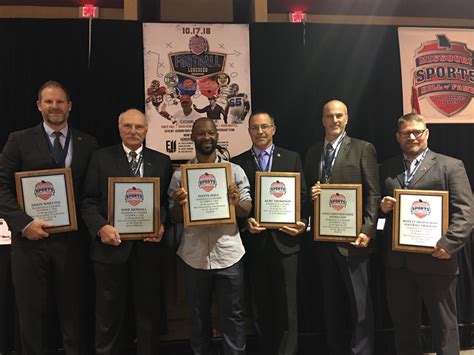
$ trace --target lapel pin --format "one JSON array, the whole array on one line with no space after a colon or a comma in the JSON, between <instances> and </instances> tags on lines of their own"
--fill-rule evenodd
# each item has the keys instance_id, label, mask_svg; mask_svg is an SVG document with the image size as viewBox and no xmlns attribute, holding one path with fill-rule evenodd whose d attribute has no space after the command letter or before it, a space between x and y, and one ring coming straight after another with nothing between
<instances>
[{"instance_id":1,"label":"lapel pin","mask_svg":"<svg viewBox=\"0 0 474 355\"><path fill-rule=\"evenodd\" d=\"M280 157L281 156L280 153L277 153L277 157Z\"/></svg>"}]
</instances>

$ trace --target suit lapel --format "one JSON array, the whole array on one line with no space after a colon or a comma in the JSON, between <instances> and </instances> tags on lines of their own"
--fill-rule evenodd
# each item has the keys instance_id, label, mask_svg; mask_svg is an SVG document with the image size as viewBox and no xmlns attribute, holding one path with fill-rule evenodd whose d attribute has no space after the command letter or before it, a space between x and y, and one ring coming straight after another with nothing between
<instances>
[{"instance_id":1,"label":"suit lapel","mask_svg":"<svg viewBox=\"0 0 474 355\"><path fill-rule=\"evenodd\" d=\"M143 150L143 177L150 177L153 175L153 171L155 167L150 158L148 149L144 147Z\"/></svg>"},{"instance_id":2,"label":"suit lapel","mask_svg":"<svg viewBox=\"0 0 474 355\"><path fill-rule=\"evenodd\" d=\"M348 153L350 149L351 139L349 136L346 136L341 143L340 147L333 165L330 181L331 183L332 176L336 176L338 175L338 171L341 165L342 165L346 162L346 158Z\"/></svg>"},{"instance_id":3,"label":"suit lapel","mask_svg":"<svg viewBox=\"0 0 474 355\"><path fill-rule=\"evenodd\" d=\"M428 151L420 166L417 170L412 180L409 185L410 188L414 188L414 187L421 178L432 168L436 161L436 156L430 151Z\"/></svg>"},{"instance_id":4,"label":"suit lapel","mask_svg":"<svg viewBox=\"0 0 474 355\"><path fill-rule=\"evenodd\" d=\"M273 153L271 169L269 170L277 172L285 171L284 167L285 159L284 155L282 151L282 150L275 146Z\"/></svg>"},{"instance_id":5,"label":"suit lapel","mask_svg":"<svg viewBox=\"0 0 474 355\"><path fill-rule=\"evenodd\" d=\"M131 178L131 172L127 157L123 148L122 144L118 144L116 147L115 156L116 156L115 160L117 167L117 172L118 172L117 176L126 176L124 177L130 176Z\"/></svg>"},{"instance_id":6,"label":"suit lapel","mask_svg":"<svg viewBox=\"0 0 474 355\"><path fill-rule=\"evenodd\" d=\"M45 160L49 160L53 168L56 165L49 149L49 147L47 139L48 139L45 134L45 132L42 126L43 123L40 123L36 128L34 132L34 140L37 147L38 151L42 155L44 156Z\"/></svg>"}]
</instances>

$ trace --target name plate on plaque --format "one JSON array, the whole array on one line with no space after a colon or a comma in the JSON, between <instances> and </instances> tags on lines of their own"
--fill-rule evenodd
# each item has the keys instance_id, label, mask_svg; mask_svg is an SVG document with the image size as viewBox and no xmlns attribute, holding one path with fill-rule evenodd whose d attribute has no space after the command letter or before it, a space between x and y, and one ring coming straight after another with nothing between
<instances>
[{"instance_id":1,"label":"name plate on plaque","mask_svg":"<svg viewBox=\"0 0 474 355\"><path fill-rule=\"evenodd\" d=\"M186 227L193 226L197 226L235 223L236 219L235 212L235 207L229 203L228 194L228 186L232 181L230 164L226 163L205 163L201 164L184 164L181 166L182 180L182 185L187 193L187 202L183 207L184 224Z\"/></svg>"},{"instance_id":2,"label":"name plate on plaque","mask_svg":"<svg viewBox=\"0 0 474 355\"><path fill-rule=\"evenodd\" d=\"M296 226L296 222L300 221L300 173L282 172L256 172L255 217L260 226L268 228L280 228L284 226Z\"/></svg>"},{"instance_id":3,"label":"name plate on plaque","mask_svg":"<svg viewBox=\"0 0 474 355\"><path fill-rule=\"evenodd\" d=\"M109 177L108 182L108 220L119 232L121 239L125 240L151 238L158 237L160 226L160 179L156 177Z\"/></svg>"},{"instance_id":4,"label":"name plate on plaque","mask_svg":"<svg viewBox=\"0 0 474 355\"><path fill-rule=\"evenodd\" d=\"M44 229L49 233L60 233L78 230L71 168L63 168L61 169L50 169L15 173L17 200L20 207L27 214L34 219L38 219L52 224L54 226Z\"/></svg>"},{"instance_id":5,"label":"name plate on plaque","mask_svg":"<svg viewBox=\"0 0 474 355\"><path fill-rule=\"evenodd\" d=\"M321 184L321 192L319 198L314 201L314 241L351 242L356 240L360 232L362 225L362 186L359 184Z\"/></svg>"},{"instance_id":6,"label":"name plate on plaque","mask_svg":"<svg viewBox=\"0 0 474 355\"><path fill-rule=\"evenodd\" d=\"M445 191L397 189L394 192L394 197L397 201L396 205L393 211L393 231L392 250L420 253L432 253L434 247L439 239L447 232L449 216L449 193Z\"/></svg>"}]
</instances>

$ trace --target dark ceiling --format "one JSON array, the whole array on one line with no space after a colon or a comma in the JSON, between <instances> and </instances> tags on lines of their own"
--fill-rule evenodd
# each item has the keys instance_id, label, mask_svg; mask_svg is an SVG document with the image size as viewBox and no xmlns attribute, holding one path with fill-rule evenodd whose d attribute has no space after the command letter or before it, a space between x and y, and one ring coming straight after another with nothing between
<instances>
[{"instance_id":1,"label":"dark ceiling","mask_svg":"<svg viewBox=\"0 0 474 355\"><path fill-rule=\"evenodd\" d=\"M406 17L431 17L472 19L474 24L474 0L268 0L268 13L286 13L297 10L301 10L310 14L333 15L389 16ZM0 5L23 5L46 6L59 6L74 7L79 5L92 3L101 7L116 8L122 8L124 0L0 0ZM160 0L141 0L144 2L155 2L155 7ZM243 2L250 3L250 1L240 0L232 0L235 2Z\"/></svg>"}]
</instances>

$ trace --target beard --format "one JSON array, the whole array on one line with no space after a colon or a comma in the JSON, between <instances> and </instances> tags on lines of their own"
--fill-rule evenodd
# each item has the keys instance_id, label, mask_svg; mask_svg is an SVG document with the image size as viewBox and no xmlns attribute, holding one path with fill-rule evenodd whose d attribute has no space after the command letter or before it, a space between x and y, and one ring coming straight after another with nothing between
<instances>
[{"instance_id":1,"label":"beard","mask_svg":"<svg viewBox=\"0 0 474 355\"><path fill-rule=\"evenodd\" d=\"M58 115L59 112L55 112L55 115L53 115L48 112L49 113L43 113L43 120L51 126L60 126L64 124L67 121L68 117L68 112L64 113L65 112L61 112L61 115Z\"/></svg>"},{"instance_id":2,"label":"beard","mask_svg":"<svg viewBox=\"0 0 474 355\"><path fill-rule=\"evenodd\" d=\"M209 155L213 153L215 151L217 144L217 140L212 140L210 146L206 147L205 147L203 143L195 143L195 149L200 153L205 155Z\"/></svg>"}]
</instances>

